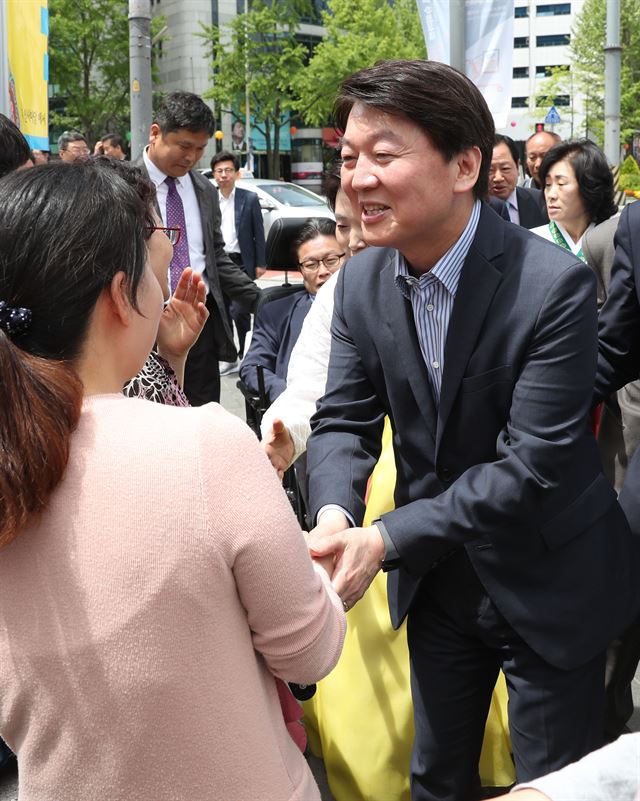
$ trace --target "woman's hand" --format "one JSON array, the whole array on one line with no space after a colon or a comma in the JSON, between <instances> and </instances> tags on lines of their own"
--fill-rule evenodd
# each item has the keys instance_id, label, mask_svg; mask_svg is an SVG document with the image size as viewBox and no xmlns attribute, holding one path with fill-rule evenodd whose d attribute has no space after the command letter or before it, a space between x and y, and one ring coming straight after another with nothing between
<instances>
[{"instance_id":1,"label":"woman's hand","mask_svg":"<svg viewBox=\"0 0 640 801\"><path fill-rule=\"evenodd\" d=\"M169 363L176 374L181 385L183 384L184 366L188 352L197 340L209 315L205 305L206 295L205 285L200 275L187 267L183 272L173 294L164 310L160 319L157 340L158 351Z\"/></svg>"}]
</instances>

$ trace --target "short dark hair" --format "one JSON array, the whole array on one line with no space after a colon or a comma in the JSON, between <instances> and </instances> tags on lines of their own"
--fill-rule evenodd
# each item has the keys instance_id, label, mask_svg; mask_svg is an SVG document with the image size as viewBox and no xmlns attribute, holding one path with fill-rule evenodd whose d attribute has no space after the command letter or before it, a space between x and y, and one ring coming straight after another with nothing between
<instances>
[{"instance_id":1,"label":"short dark hair","mask_svg":"<svg viewBox=\"0 0 640 801\"><path fill-rule=\"evenodd\" d=\"M200 97L193 93L182 91L176 91L166 95L154 116L154 121L159 127L163 135L182 129L186 129L192 132L206 131L211 138L215 130L215 120L212 111Z\"/></svg>"},{"instance_id":2,"label":"short dark hair","mask_svg":"<svg viewBox=\"0 0 640 801\"><path fill-rule=\"evenodd\" d=\"M101 137L101 142L103 143L110 142L112 147L119 147L124 154L126 151L126 143L124 139L120 134L116 133L108 133Z\"/></svg>"},{"instance_id":3,"label":"short dark hair","mask_svg":"<svg viewBox=\"0 0 640 801\"><path fill-rule=\"evenodd\" d=\"M0 177L22 166L32 158L31 150L27 141L16 125L7 117L3 114L0 114Z\"/></svg>"},{"instance_id":4,"label":"short dark hair","mask_svg":"<svg viewBox=\"0 0 640 801\"><path fill-rule=\"evenodd\" d=\"M508 148L510 152L512 158L517 166L519 165L519 155L517 147L513 139L509 136L500 134L496 134L494 138L494 147L504 143Z\"/></svg>"},{"instance_id":5,"label":"short dark hair","mask_svg":"<svg viewBox=\"0 0 640 801\"><path fill-rule=\"evenodd\" d=\"M65 151L70 143L80 141L87 144L86 137L77 131L65 131L58 137L58 147L59 151Z\"/></svg>"},{"instance_id":6,"label":"short dark hair","mask_svg":"<svg viewBox=\"0 0 640 801\"><path fill-rule=\"evenodd\" d=\"M341 182L339 173L334 170L323 174L321 185L321 194L326 197L329 206L335 213L335 209L337 194L341 187Z\"/></svg>"},{"instance_id":7,"label":"short dark hair","mask_svg":"<svg viewBox=\"0 0 640 801\"><path fill-rule=\"evenodd\" d=\"M113 167L115 160L106 158L101 161L54 162L34 169L12 172L0 181L0 299L11 308L27 308L32 316L27 329L9 333L0 326L0 440L4 452L0 465L0 548L12 540L32 515L42 512L63 476L68 459L70 438L80 416L83 388L72 362L80 354L97 299L119 271L125 272L127 296L137 310L137 296L147 259L145 232L148 208L132 184Z\"/></svg>"},{"instance_id":8,"label":"short dark hair","mask_svg":"<svg viewBox=\"0 0 640 801\"><path fill-rule=\"evenodd\" d=\"M588 139L561 142L552 148L545 154L539 170L540 185L544 191L548 173L552 166L558 162L567 159L575 172L580 194L591 221L598 224L612 216L617 210L617 205L614 200L614 185L613 176L605 155L595 143Z\"/></svg>"},{"instance_id":9,"label":"short dark hair","mask_svg":"<svg viewBox=\"0 0 640 801\"><path fill-rule=\"evenodd\" d=\"M229 161L233 163L234 168L237 173L240 168L240 162L238 158L229 151L221 151L213 156L210 163L211 170L213 171L216 165L224 161Z\"/></svg>"},{"instance_id":10,"label":"short dark hair","mask_svg":"<svg viewBox=\"0 0 640 801\"><path fill-rule=\"evenodd\" d=\"M89 160L99 167L113 171L130 185L145 205L145 220L144 233L145 239L149 239L153 232L152 228L156 225L158 214L155 203L156 197L156 187L141 168L130 162L118 160L108 156L101 154L90 156Z\"/></svg>"},{"instance_id":11,"label":"short dark hair","mask_svg":"<svg viewBox=\"0 0 640 801\"><path fill-rule=\"evenodd\" d=\"M474 187L474 196L481 199L488 193L488 180L495 130L492 116L482 95L470 79L456 69L438 62L426 60L381 61L372 67L361 70L349 76L343 81L335 106L336 126L344 131L353 105L357 102L379 109L391 115L402 115L420 127L447 161L451 161L458 153L475 145L480 150L482 161L477 181Z\"/></svg>"},{"instance_id":12,"label":"short dark hair","mask_svg":"<svg viewBox=\"0 0 640 801\"><path fill-rule=\"evenodd\" d=\"M295 238L292 243L292 248L296 263L299 248L304 244L320 236L335 236L336 226L335 221L328 218L310 218L302 227Z\"/></svg>"}]
</instances>

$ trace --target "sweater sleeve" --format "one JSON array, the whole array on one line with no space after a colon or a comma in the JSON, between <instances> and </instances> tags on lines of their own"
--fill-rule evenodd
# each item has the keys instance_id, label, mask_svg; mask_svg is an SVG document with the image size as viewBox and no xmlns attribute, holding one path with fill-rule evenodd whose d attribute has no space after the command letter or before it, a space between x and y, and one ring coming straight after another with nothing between
<instances>
[{"instance_id":1,"label":"sweater sleeve","mask_svg":"<svg viewBox=\"0 0 640 801\"><path fill-rule=\"evenodd\" d=\"M518 785L512 790L535 789L545 794L552 801L634 801L639 797L640 783L640 732L623 736L613 743L588 755L579 761L539 779Z\"/></svg>"},{"instance_id":2,"label":"sweater sleeve","mask_svg":"<svg viewBox=\"0 0 640 801\"><path fill-rule=\"evenodd\" d=\"M344 638L346 623L341 601L332 588L327 573L310 559L303 535L284 491L253 433L238 419L214 405L201 407L202 431L199 442L200 481L208 531L214 549L218 550L232 574L240 601L244 607L255 650L263 656L273 674L287 681L309 684L327 675L337 662Z\"/></svg>"}]
</instances>

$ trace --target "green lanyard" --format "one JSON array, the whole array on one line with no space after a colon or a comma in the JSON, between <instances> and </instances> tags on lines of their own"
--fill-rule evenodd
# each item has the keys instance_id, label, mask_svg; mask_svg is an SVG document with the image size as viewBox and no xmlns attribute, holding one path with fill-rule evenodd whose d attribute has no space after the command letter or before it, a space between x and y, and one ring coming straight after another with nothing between
<instances>
[{"instance_id":1,"label":"green lanyard","mask_svg":"<svg viewBox=\"0 0 640 801\"><path fill-rule=\"evenodd\" d=\"M556 221L549 221L549 229L554 242L558 245L572 252L573 252L571 248L555 222ZM579 259L585 263L587 262L582 250L581 246L576 255Z\"/></svg>"}]
</instances>

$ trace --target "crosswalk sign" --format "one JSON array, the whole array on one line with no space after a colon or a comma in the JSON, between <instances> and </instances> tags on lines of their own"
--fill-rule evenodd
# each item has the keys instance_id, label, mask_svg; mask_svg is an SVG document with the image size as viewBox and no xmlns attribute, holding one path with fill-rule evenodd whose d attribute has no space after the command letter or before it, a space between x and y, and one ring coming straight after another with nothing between
<instances>
[{"instance_id":1,"label":"crosswalk sign","mask_svg":"<svg viewBox=\"0 0 640 801\"><path fill-rule=\"evenodd\" d=\"M556 124L560 124L561 120L560 116L555 106L551 106L545 118L544 122L551 125Z\"/></svg>"}]
</instances>

